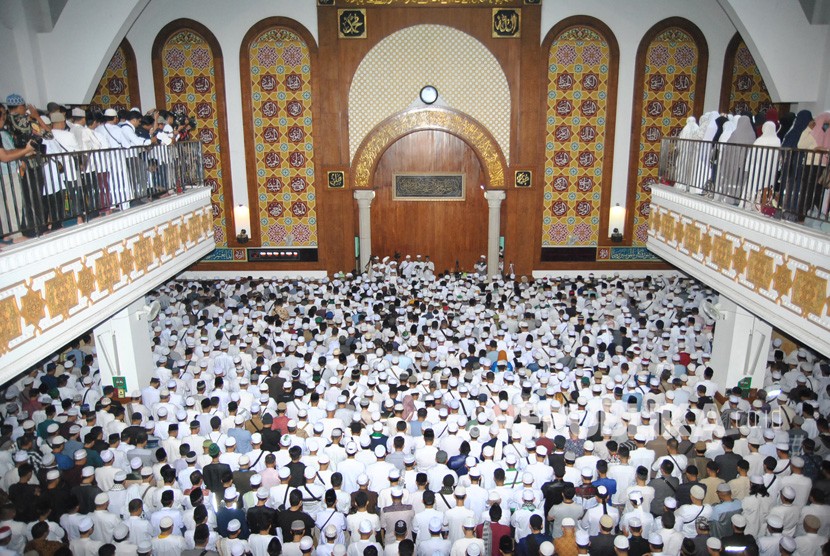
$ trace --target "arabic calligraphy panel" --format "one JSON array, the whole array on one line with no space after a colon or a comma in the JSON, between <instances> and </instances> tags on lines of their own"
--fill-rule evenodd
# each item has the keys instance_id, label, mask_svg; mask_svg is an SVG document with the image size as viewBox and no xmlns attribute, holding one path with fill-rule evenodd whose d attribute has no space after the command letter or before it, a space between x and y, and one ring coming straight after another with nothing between
<instances>
[{"instance_id":1,"label":"arabic calligraphy panel","mask_svg":"<svg viewBox=\"0 0 830 556\"><path fill-rule=\"evenodd\" d=\"M393 199L401 201L463 201L465 197L465 174L446 174L400 173L393 175L394 182Z\"/></svg>"},{"instance_id":2,"label":"arabic calligraphy panel","mask_svg":"<svg viewBox=\"0 0 830 556\"><path fill-rule=\"evenodd\" d=\"M547 125L545 153L544 196L542 227L542 246L597 246L599 242L601 191L607 179L603 172L604 146L608 114L609 68L611 64L611 55L608 43L596 29L585 24L565 29L553 42L548 53Z\"/></svg>"},{"instance_id":3,"label":"arabic calligraphy panel","mask_svg":"<svg viewBox=\"0 0 830 556\"><path fill-rule=\"evenodd\" d=\"M760 71L744 40L740 39L734 55L730 85L729 104L729 110L735 113L744 112L755 113L766 109L772 105L772 101Z\"/></svg>"},{"instance_id":4,"label":"arabic calligraphy panel","mask_svg":"<svg viewBox=\"0 0 830 556\"><path fill-rule=\"evenodd\" d=\"M195 31L184 29L172 35L162 48L161 57L166 106L172 112L183 112L191 116L198 113L209 115L205 117L199 117L199 137L202 142L204 178L205 183L215 185L211 199L215 210L213 219L214 233L217 246L227 246L226 217L224 206L225 192L224 192L222 160L220 153L218 114L219 103L225 100L217 97L215 78L215 61L214 54L209 44ZM171 82L179 84L171 87ZM208 129L213 133L205 133Z\"/></svg>"},{"instance_id":5,"label":"arabic calligraphy panel","mask_svg":"<svg viewBox=\"0 0 830 556\"><path fill-rule=\"evenodd\" d=\"M639 134L639 153L634 205L632 246L645 246L648 236L648 223L651 195L651 185L657 182L659 154L662 138L676 135L682 128L686 115L694 104L698 70L699 48L692 36L680 28L672 27L658 34L647 47L644 74L638 77L642 85L643 104Z\"/></svg>"},{"instance_id":6,"label":"arabic calligraphy panel","mask_svg":"<svg viewBox=\"0 0 830 556\"><path fill-rule=\"evenodd\" d=\"M257 199L255 212L252 216L259 219L261 245L267 247L316 246L318 239L316 206L314 153L313 144L311 55L308 46L298 33L287 27L272 27L259 34L249 45L251 100L256 163Z\"/></svg>"}]
</instances>

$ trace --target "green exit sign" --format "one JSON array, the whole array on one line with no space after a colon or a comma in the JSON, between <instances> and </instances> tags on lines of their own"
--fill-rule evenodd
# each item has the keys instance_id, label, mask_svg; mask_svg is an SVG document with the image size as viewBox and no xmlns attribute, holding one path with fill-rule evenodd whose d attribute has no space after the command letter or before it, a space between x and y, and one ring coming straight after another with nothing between
<instances>
[{"instance_id":1,"label":"green exit sign","mask_svg":"<svg viewBox=\"0 0 830 556\"><path fill-rule=\"evenodd\" d=\"M126 377L122 376L114 376L112 379L112 383L113 387L117 390L117 396L120 398L125 398L126 396L127 385L126 382Z\"/></svg>"}]
</instances>

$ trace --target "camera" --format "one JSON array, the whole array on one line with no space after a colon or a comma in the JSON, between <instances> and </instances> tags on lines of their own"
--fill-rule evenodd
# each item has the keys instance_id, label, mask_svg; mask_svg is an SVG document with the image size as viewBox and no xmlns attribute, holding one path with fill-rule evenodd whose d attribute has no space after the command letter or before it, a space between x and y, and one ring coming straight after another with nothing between
<instances>
[{"instance_id":1,"label":"camera","mask_svg":"<svg viewBox=\"0 0 830 556\"><path fill-rule=\"evenodd\" d=\"M15 148L26 148L31 141L37 152L45 153L45 145L43 144L44 136L40 132L39 125L36 129L27 115L15 114L10 114L6 121L5 128L11 135Z\"/></svg>"},{"instance_id":2,"label":"camera","mask_svg":"<svg viewBox=\"0 0 830 556\"><path fill-rule=\"evenodd\" d=\"M180 113L174 114L174 122L176 127L187 125L192 129L197 129L197 122L194 116L188 117L187 115Z\"/></svg>"}]
</instances>

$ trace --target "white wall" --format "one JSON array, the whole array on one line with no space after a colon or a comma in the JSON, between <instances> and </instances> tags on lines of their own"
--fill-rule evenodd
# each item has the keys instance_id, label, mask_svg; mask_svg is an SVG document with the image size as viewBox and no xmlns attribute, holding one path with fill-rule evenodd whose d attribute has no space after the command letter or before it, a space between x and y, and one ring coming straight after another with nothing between
<instances>
[{"instance_id":1,"label":"white wall","mask_svg":"<svg viewBox=\"0 0 830 556\"><path fill-rule=\"evenodd\" d=\"M6 96L12 93L21 94L29 103L40 103L44 97L45 86L41 66L40 50L33 24L30 24L30 9L19 1L4 3L0 12L0 52L4 53L0 61L0 96L4 100Z\"/></svg>"},{"instance_id":2,"label":"white wall","mask_svg":"<svg viewBox=\"0 0 830 556\"><path fill-rule=\"evenodd\" d=\"M38 34L37 41L39 45L45 84L46 99L69 103L87 101L91 99L101 75L123 37L135 19L151 0L69 0L51 32Z\"/></svg>"},{"instance_id":3,"label":"white wall","mask_svg":"<svg viewBox=\"0 0 830 556\"><path fill-rule=\"evenodd\" d=\"M613 32L619 45L620 55L612 185L611 204L619 203L625 207L628 178L633 108L635 60L638 47L643 36L655 23L670 17L682 17L694 23L705 34L709 55L705 101L705 110L714 110L718 108L725 49L735 32L735 28L719 5L713 0L662 0L658 3L651 0L627 0L622 4L612 4L603 0L559 0L542 2L542 41L553 26L565 18L577 15L588 15L603 21Z\"/></svg>"},{"instance_id":4,"label":"white wall","mask_svg":"<svg viewBox=\"0 0 830 556\"><path fill-rule=\"evenodd\" d=\"M819 96L827 88L826 77L830 60L828 56L827 43L830 26L809 24L806 16L796 0L719 0L725 11L732 18L754 56L774 101L809 103L827 99ZM823 88L820 80L822 73L825 77Z\"/></svg>"},{"instance_id":5,"label":"white wall","mask_svg":"<svg viewBox=\"0 0 830 556\"><path fill-rule=\"evenodd\" d=\"M143 111L155 105L151 57L152 45L159 31L168 23L179 18L193 19L210 29L221 45L224 63L230 162L234 204L247 204L247 177L245 165L244 141L239 58L242 39L252 26L263 19L276 16L291 18L299 22L317 39L317 21L316 2L309 0L237 0L231 3L226 0L152 0L126 35L135 52Z\"/></svg>"}]
</instances>

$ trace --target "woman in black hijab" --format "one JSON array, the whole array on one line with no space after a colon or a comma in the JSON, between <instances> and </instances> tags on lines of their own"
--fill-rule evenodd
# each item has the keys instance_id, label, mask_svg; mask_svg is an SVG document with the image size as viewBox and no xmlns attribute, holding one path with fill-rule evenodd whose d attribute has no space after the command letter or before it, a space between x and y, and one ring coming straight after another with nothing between
<instances>
[{"instance_id":1,"label":"woman in black hijab","mask_svg":"<svg viewBox=\"0 0 830 556\"><path fill-rule=\"evenodd\" d=\"M792 112L788 112L780 117L778 130L777 132L779 139L783 140L785 136L794 123L796 115Z\"/></svg>"},{"instance_id":2,"label":"woman in black hijab","mask_svg":"<svg viewBox=\"0 0 830 556\"><path fill-rule=\"evenodd\" d=\"M797 151L798 143L802 133L808 126L813 119L812 113L808 110L801 110L797 114L793 123L782 140L782 148L792 150L784 155L779 196L780 200L779 205L784 212L784 219L792 221L800 221L804 219L803 211L804 201L799 199L803 195L804 189L802 182L804 180L806 157L805 153Z\"/></svg>"}]
</instances>

